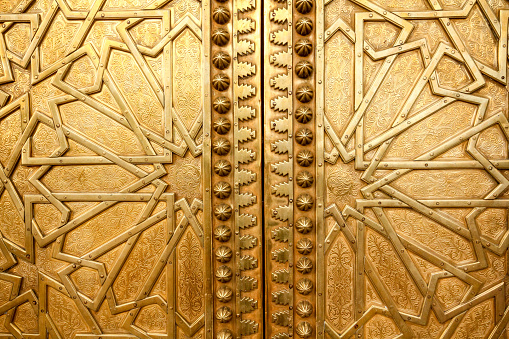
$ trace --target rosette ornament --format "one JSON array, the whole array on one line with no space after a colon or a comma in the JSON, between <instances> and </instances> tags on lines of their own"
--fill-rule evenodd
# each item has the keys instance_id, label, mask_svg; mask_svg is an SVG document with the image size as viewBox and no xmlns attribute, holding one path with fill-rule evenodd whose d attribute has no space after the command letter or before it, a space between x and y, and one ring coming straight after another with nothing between
<instances>
[{"instance_id":1,"label":"rosette ornament","mask_svg":"<svg viewBox=\"0 0 509 339\"><path fill-rule=\"evenodd\" d=\"M216 133L221 134L225 134L230 131L231 127L231 124L229 120L223 117L221 117L219 118L213 122L213 128Z\"/></svg>"},{"instance_id":2,"label":"rosette ornament","mask_svg":"<svg viewBox=\"0 0 509 339\"><path fill-rule=\"evenodd\" d=\"M228 88L230 84L230 80L227 75L223 74L218 74L214 76L212 80L212 86L218 91L224 91Z\"/></svg>"},{"instance_id":3,"label":"rosette ornament","mask_svg":"<svg viewBox=\"0 0 509 339\"><path fill-rule=\"evenodd\" d=\"M295 2L295 6L297 11L302 14L305 14L310 13L313 7L313 0L298 0Z\"/></svg>"},{"instance_id":4,"label":"rosette ornament","mask_svg":"<svg viewBox=\"0 0 509 339\"><path fill-rule=\"evenodd\" d=\"M212 148L215 153L219 155L224 155L228 154L231 148L230 142L227 139L223 138L219 138L213 142Z\"/></svg>"},{"instance_id":5,"label":"rosette ornament","mask_svg":"<svg viewBox=\"0 0 509 339\"><path fill-rule=\"evenodd\" d=\"M222 263L225 263L230 261L233 255L232 249L226 246L220 246L216 251L216 260Z\"/></svg>"},{"instance_id":6,"label":"rosette ornament","mask_svg":"<svg viewBox=\"0 0 509 339\"><path fill-rule=\"evenodd\" d=\"M222 329L224 330L219 331L216 337L216 339L233 339L233 333L228 329Z\"/></svg>"},{"instance_id":7,"label":"rosette ornament","mask_svg":"<svg viewBox=\"0 0 509 339\"><path fill-rule=\"evenodd\" d=\"M229 205L223 203L218 205L217 205L214 210L214 214L218 220L224 221L228 220L231 216L232 214L232 207Z\"/></svg>"},{"instance_id":8,"label":"rosette ornament","mask_svg":"<svg viewBox=\"0 0 509 339\"><path fill-rule=\"evenodd\" d=\"M217 113L224 114L228 112L230 110L231 106L231 100L226 97L222 96L217 98L216 98L213 103L213 108Z\"/></svg>"},{"instance_id":9,"label":"rosette ornament","mask_svg":"<svg viewBox=\"0 0 509 339\"><path fill-rule=\"evenodd\" d=\"M297 271L303 274L306 274L311 272L313 267L313 264L311 260L307 257L302 257L297 261L296 265Z\"/></svg>"},{"instance_id":10,"label":"rosette ornament","mask_svg":"<svg viewBox=\"0 0 509 339\"><path fill-rule=\"evenodd\" d=\"M313 329L310 323L306 322L301 322L296 326L296 330L295 330L297 334L300 338L307 338L311 337L313 330Z\"/></svg>"},{"instance_id":11,"label":"rosette ornament","mask_svg":"<svg viewBox=\"0 0 509 339\"><path fill-rule=\"evenodd\" d=\"M295 136L296 142L303 146L309 145L312 142L313 138L313 134L311 130L307 128L298 129Z\"/></svg>"},{"instance_id":12,"label":"rosette ornament","mask_svg":"<svg viewBox=\"0 0 509 339\"><path fill-rule=\"evenodd\" d=\"M311 186L313 184L314 180L313 176L310 172L306 171L302 171L298 173L296 177L296 181L297 185L303 188L307 188Z\"/></svg>"},{"instance_id":13,"label":"rosette ornament","mask_svg":"<svg viewBox=\"0 0 509 339\"><path fill-rule=\"evenodd\" d=\"M310 233L313 227L313 223L311 219L307 217L301 217L297 220L296 225L296 229L299 233L304 234Z\"/></svg>"},{"instance_id":14,"label":"rosette ornament","mask_svg":"<svg viewBox=\"0 0 509 339\"><path fill-rule=\"evenodd\" d=\"M308 150L301 150L297 155L297 162L300 166L305 167L307 167L311 165L314 159L314 157L312 153Z\"/></svg>"},{"instance_id":15,"label":"rosette ornament","mask_svg":"<svg viewBox=\"0 0 509 339\"><path fill-rule=\"evenodd\" d=\"M295 51L299 56L304 57L308 56L312 51L312 43L310 40L306 39L301 39L297 41L295 45Z\"/></svg>"},{"instance_id":16,"label":"rosette ornament","mask_svg":"<svg viewBox=\"0 0 509 339\"><path fill-rule=\"evenodd\" d=\"M296 94L297 99L302 103L306 103L310 102L313 98L314 94L314 92L311 86L307 85L305 85L298 88Z\"/></svg>"},{"instance_id":17,"label":"rosette ornament","mask_svg":"<svg viewBox=\"0 0 509 339\"><path fill-rule=\"evenodd\" d=\"M310 122L313 116L312 110L310 108L302 106L297 109L295 113L295 117L297 120L299 122L304 124Z\"/></svg>"},{"instance_id":18,"label":"rosette ornament","mask_svg":"<svg viewBox=\"0 0 509 339\"><path fill-rule=\"evenodd\" d=\"M295 28L298 34L304 36L310 34L313 29L313 23L311 19L306 17L303 17L298 20L295 26Z\"/></svg>"},{"instance_id":19,"label":"rosette ornament","mask_svg":"<svg viewBox=\"0 0 509 339\"><path fill-rule=\"evenodd\" d=\"M295 67L295 71L298 77L303 79L307 78L311 75L313 71L313 67L311 63L308 61L304 60L297 63Z\"/></svg>"},{"instance_id":20,"label":"rosette ornament","mask_svg":"<svg viewBox=\"0 0 509 339\"><path fill-rule=\"evenodd\" d=\"M299 195L296 201L297 208L302 211L309 211L313 206L314 202L313 197L309 194L306 193Z\"/></svg>"},{"instance_id":21,"label":"rosette ornament","mask_svg":"<svg viewBox=\"0 0 509 339\"><path fill-rule=\"evenodd\" d=\"M216 278L219 282L221 282L225 283L230 281L232 277L232 271L228 266L224 265L222 265L217 269L215 274Z\"/></svg>"},{"instance_id":22,"label":"rosette ornament","mask_svg":"<svg viewBox=\"0 0 509 339\"><path fill-rule=\"evenodd\" d=\"M309 317L313 312L313 308L312 304L308 301L307 300L303 300L298 302L296 308L296 312L300 317L305 318Z\"/></svg>"},{"instance_id":23,"label":"rosette ornament","mask_svg":"<svg viewBox=\"0 0 509 339\"><path fill-rule=\"evenodd\" d=\"M232 310L229 307L225 306L221 306L216 312L216 318L220 323L224 323L228 322L232 319L233 315L233 314Z\"/></svg>"},{"instance_id":24,"label":"rosette ornament","mask_svg":"<svg viewBox=\"0 0 509 339\"><path fill-rule=\"evenodd\" d=\"M220 199L224 199L229 197L232 191L231 186L229 183L222 181L220 182L219 182L214 185L213 192L216 197Z\"/></svg>"},{"instance_id":25,"label":"rosette ornament","mask_svg":"<svg viewBox=\"0 0 509 339\"><path fill-rule=\"evenodd\" d=\"M230 227L223 225L219 225L221 226L216 227L214 231L214 238L219 241L221 242L225 242L229 240L231 237L232 232Z\"/></svg>"},{"instance_id":26,"label":"rosette ornament","mask_svg":"<svg viewBox=\"0 0 509 339\"><path fill-rule=\"evenodd\" d=\"M224 46L228 43L230 39L230 35L228 31L222 28L217 28L219 29L214 30L212 34L212 42L218 46Z\"/></svg>"},{"instance_id":27,"label":"rosette ornament","mask_svg":"<svg viewBox=\"0 0 509 339\"><path fill-rule=\"evenodd\" d=\"M229 11L226 7L222 6L218 6L213 10L212 17L215 22L221 25L225 24L229 21L231 16Z\"/></svg>"},{"instance_id":28,"label":"rosette ornament","mask_svg":"<svg viewBox=\"0 0 509 339\"><path fill-rule=\"evenodd\" d=\"M214 171L217 175L222 176L226 176L231 172L232 168L232 167L229 161L225 160L218 160L214 165Z\"/></svg>"},{"instance_id":29,"label":"rosette ornament","mask_svg":"<svg viewBox=\"0 0 509 339\"><path fill-rule=\"evenodd\" d=\"M233 297L233 292L231 288L227 286L221 286L216 292L216 296L219 301L225 303L231 301Z\"/></svg>"},{"instance_id":30,"label":"rosette ornament","mask_svg":"<svg viewBox=\"0 0 509 339\"><path fill-rule=\"evenodd\" d=\"M311 240L307 238L302 238L297 242L296 247L297 251L301 254L305 255L310 254L313 248L313 244Z\"/></svg>"},{"instance_id":31,"label":"rosette ornament","mask_svg":"<svg viewBox=\"0 0 509 339\"><path fill-rule=\"evenodd\" d=\"M306 278L302 278L304 279L300 279L295 286L298 292L299 293L303 295L307 295L311 293L313 289L313 285L312 281Z\"/></svg>"},{"instance_id":32,"label":"rosette ornament","mask_svg":"<svg viewBox=\"0 0 509 339\"><path fill-rule=\"evenodd\" d=\"M223 70L227 68L230 65L231 61L231 56L224 52L218 52L213 56L212 61L213 65L218 69Z\"/></svg>"}]
</instances>

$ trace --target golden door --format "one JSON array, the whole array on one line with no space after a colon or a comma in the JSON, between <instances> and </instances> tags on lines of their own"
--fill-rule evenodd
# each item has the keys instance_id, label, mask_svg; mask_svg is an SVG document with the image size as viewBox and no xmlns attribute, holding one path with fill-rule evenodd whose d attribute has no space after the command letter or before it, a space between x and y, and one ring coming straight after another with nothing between
<instances>
[{"instance_id":1,"label":"golden door","mask_svg":"<svg viewBox=\"0 0 509 339\"><path fill-rule=\"evenodd\" d=\"M176 338L180 339L403 338L506 338L509 320L508 281L509 135L507 78L509 3L504 0L0 0L0 338Z\"/></svg>"}]
</instances>

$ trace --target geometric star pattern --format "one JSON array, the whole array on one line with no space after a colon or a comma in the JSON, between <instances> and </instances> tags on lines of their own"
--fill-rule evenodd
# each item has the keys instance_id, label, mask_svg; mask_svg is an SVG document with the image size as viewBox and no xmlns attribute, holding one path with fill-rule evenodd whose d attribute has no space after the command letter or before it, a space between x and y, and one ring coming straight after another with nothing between
<instances>
[{"instance_id":1,"label":"geometric star pattern","mask_svg":"<svg viewBox=\"0 0 509 339\"><path fill-rule=\"evenodd\" d=\"M10 2L0 5L0 53L1 59L0 116L1 136L0 193L2 206L0 231L2 299L0 307L1 336L20 338L121 337L155 338L166 332L191 337L204 330L203 278L203 201L195 182L202 150L201 133L203 124L200 90L201 29L199 3L193 0L174 3L167 1L124 3L95 0L91 1L44 1ZM195 279L195 284L184 295L174 287L186 283L185 279ZM175 167L184 177L174 179ZM182 100L183 93L188 93L187 102Z\"/></svg>"},{"instance_id":2,"label":"geometric star pattern","mask_svg":"<svg viewBox=\"0 0 509 339\"><path fill-rule=\"evenodd\" d=\"M19 0L0 2L0 338L293 338L505 338L509 321L508 284L509 134L507 77L509 5L499 0Z\"/></svg>"},{"instance_id":3,"label":"geometric star pattern","mask_svg":"<svg viewBox=\"0 0 509 339\"><path fill-rule=\"evenodd\" d=\"M498 338L504 333L509 319L506 298L506 255L509 243L507 224L507 153L509 130L507 107L508 10L506 5L477 1L451 4L445 1L401 2L399 1L330 1L325 8L325 116L323 121L326 141L324 183L327 188L327 206L324 211L328 227L324 238L325 302L325 332L333 338L402 336L423 338L478 337ZM340 111L334 97L339 89L349 103Z\"/></svg>"}]
</instances>

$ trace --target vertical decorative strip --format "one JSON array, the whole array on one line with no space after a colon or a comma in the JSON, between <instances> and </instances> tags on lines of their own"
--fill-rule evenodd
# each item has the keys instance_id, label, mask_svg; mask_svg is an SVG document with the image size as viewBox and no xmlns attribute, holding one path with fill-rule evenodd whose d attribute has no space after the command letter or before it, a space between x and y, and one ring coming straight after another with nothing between
<instances>
[{"instance_id":1,"label":"vertical decorative strip","mask_svg":"<svg viewBox=\"0 0 509 339\"><path fill-rule=\"evenodd\" d=\"M261 165L262 136L260 132L262 120L260 111L261 107L260 92L256 85L261 82L260 69L260 16L261 2L239 0L235 1L223 0L214 0L210 7L213 44L211 58L213 67L211 71L212 101L211 123L212 145L212 163L213 171L211 179L214 245L212 251L214 259L215 288L214 309L215 314L214 331L217 339L245 336L260 337L264 334L259 333L260 323L263 319L261 275L262 243L260 238L262 213L261 201L262 183L258 173Z\"/></svg>"},{"instance_id":2,"label":"vertical decorative strip","mask_svg":"<svg viewBox=\"0 0 509 339\"><path fill-rule=\"evenodd\" d=\"M324 76L325 63L324 54L325 10L325 4L324 0L316 0L316 33L317 39L316 62L316 119L315 123L316 127L316 156L318 165L316 168L316 232L317 241L316 262L316 280L317 292L316 305L319 305L316 310L316 338L320 339L325 337L325 331L324 326L326 301L325 294L325 252L324 248L325 234L326 230L324 217L325 195L325 161L324 157L325 151L324 111L325 107L325 95Z\"/></svg>"},{"instance_id":3,"label":"vertical decorative strip","mask_svg":"<svg viewBox=\"0 0 509 339\"><path fill-rule=\"evenodd\" d=\"M237 280L235 293L237 326L236 335L254 338L262 338L264 334L259 332L263 315L262 256L262 242L260 236L263 231L261 220L263 211L262 198L262 180L260 176L262 144L262 120L260 92L259 85L261 81L260 25L261 19L261 0L235 0L233 10L233 97L234 103L233 107L234 165L234 188L235 252L237 260L236 269Z\"/></svg>"},{"instance_id":4,"label":"vertical decorative strip","mask_svg":"<svg viewBox=\"0 0 509 339\"><path fill-rule=\"evenodd\" d=\"M230 338L236 331L235 321L236 305L234 295L238 277L234 274L237 264L238 257L234 255L235 241L234 231L235 227L233 215L234 203L234 198L232 194L234 178L232 171L234 160L234 153L232 149L234 142L234 133L232 129L232 121L233 117L232 106L233 89L231 85L232 73L232 56L233 52L232 41L232 1L226 0L211 0L210 8L211 26L211 57L212 65L210 74L211 78L212 104L210 133L212 137L212 175L210 188L212 200L212 213L208 214L212 221L212 230L214 238L212 250L214 273L213 305L214 323L213 330L215 338L222 339Z\"/></svg>"},{"instance_id":5,"label":"vertical decorative strip","mask_svg":"<svg viewBox=\"0 0 509 339\"><path fill-rule=\"evenodd\" d=\"M266 239L266 273L267 323L266 338L279 339L289 338L293 333L293 311L294 307L293 298L294 283L293 274L293 228L294 224L293 213L293 145L292 141L293 131L292 115L293 111L292 96L293 87L292 76L292 55L293 48L291 27L293 22L292 9L292 3L284 0L271 0L266 3L264 8L265 26L265 68L264 72L265 96L265 170L266 190L265 194L267 214L265 229Z\"/></svg>"},{"instance_id":6,"label":"vertical decorative strip","mask_svg":"<svg viewBox=\"0 0 509 339\"><path fill-rule=\"evenodd\" d=\"M213 279L215 273L214 270L212 254L213 240L212 236L213 232L212 209L212 198L210 190L211 184L212 153L211 146L211 121L212 115L211 106L212 95L210 86L202 86L203 96L203 146L202 165L203 184L204 216L203 221L205 238L204 247L205 269L205 339L213 339L214 311L213 288L214 284ZM203 37L202 41L203 55L203 61L202 84L210 84L211 68L211 39L208 38L211 36L211 11L210 7L213 0L202 0L202 27Z\"/></svg>"},{"instance_id":7,"label":"vertical decorative strip","mask_svg":"<svg viewBox=\"0 0 509 339\"><path fill-rule=\"evenodd\" d=\"M316 149L316 113L315 61L316 43L316 22L315 18L316 6L314 0L296 0L294 4L293 19L294 24L292 29L294 43L293 66L294 112L292 121L294 126L293 150L294 154L294 181L295 207L294 211L298 226L305 222L311 221L315 226L309 231L304 231L299 227L300 232L294 232L293 242L295 250L294 265L294 273L295 285L294 300L295 304L293 318L295 322L294 335L299 338L309 338L316 335L316 310L322 305L315 302L317 296L316 289L317 284L316 275L316 232L317 228L316 211L316 169L321 167L322 163L318 161Z\"/></svg>"}]
</instances>

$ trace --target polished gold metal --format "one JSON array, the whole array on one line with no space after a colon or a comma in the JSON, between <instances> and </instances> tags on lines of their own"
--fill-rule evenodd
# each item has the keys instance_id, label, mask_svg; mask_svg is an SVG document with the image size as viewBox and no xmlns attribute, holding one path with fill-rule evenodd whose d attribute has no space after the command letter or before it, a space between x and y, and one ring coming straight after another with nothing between
<instances>
[{"instance_id":1,"label":"polished gold metal","mask_svg":"<svg viewBox=\"0 0 509 339\"><path fill-rule=\"evenodd\" d=\"M303 106L302 106L298 108L295 113L295 117L297 121L303 124L310 122L313 116L313 114L311 108Z\"/></svg>"},{"instance_id":2,"label":"polished gold metal","mask_svg":"<svg viewBox=\"0 0 509 339\"><path fill-rule=\"evenodd\" d=\"M217 175L222 176L226 176L231 172L232 168L230 163L226 160L218 160L214 165L214 171Z\"/></svg>"},{"instance_id":3,"label":"polished gold metal","mask_svg":"<svg viewBox=\"0 0 509 339\"><path fill-rule=\"evenodd\" d=\"M220 6L218 6L213 10L212 15L213 20L217 23L221 25L225 24L229 21L231 16L229 11L226 7Z\"/></svg>"},{"instance_id":4,"label":"polished gold metal","mask_svg":"<svg viewBox=\"0 0 509 339\"><path fill-rule=\"evenodd\" d=\"M310 218L306 217L300 217L296 222L296 229L299 233L306 234L310 232L313 228L313 222Z\"/></svg>"},{"instance_id":5,"label":"polished gold metal","mask_svg":"<svg viewBox=\"0 0 509 339\"><path fill-rule=\"evenodd\" d=\"M218 28L212 32L212 40L215 45L223 47L224 46L228 44L230 40L230 35L228 31L223 28Z\"/></svg>"},{"instance_id":6,"label":"polished gold metal","mask_svg":"<svg viewBox=\"0 0 509 339\"><path fill-rule=\"evenodd\" d=\"M312 11L313 5L313 0L297 0L295 3L295 7L298 12L302 14L307 14Z\"/></svg>"},{"instance_id":7,"label":"polished gold metal","mask_svg":"<svg viewBox=\"0 0 509 339\"><path fill-rule=\"evenodd\" d=\"M314 181L313 175L310 172L306 171L302 171L298 173L297 172L296 181L297 185L303 188L306 188L311 187Z\"/></svg>"},{"instance_id":8,"label":"polished gold metal","mask_svg":"<svg viewBox=\"0 0 509 339\"><path fill-rule=\"evenodd\" d=\"M225 242L229 240L231 236L231 228L227 226L223 225L216 227L216 229L214 231L214 236L216 239L217 240L221 242Z\"/></svg>"},{"instance_id":9,"label":"polished gold metal","mask_svg":"<svg viewBox=\"0 0 509 339\"><path fill-rule=\"evenodd\" d=\"M306 57L306 56L310 55L313 50L313 45L311 41L307 39L298 39L295 45L295 50L298 55L302 57Z\"/></svg>"},{"instance_id":10,"label":"polished gold metal","mask_svg":"<svg viewBox=\"0 0 509 339\"><path fill-rule=\"evenodd\" d=\"M296 312L300 317L305 318L310 317L313 312L313 307L312 303L306 300L303 300L298 302L296 308Z\"/></svg>"},{"instance_id":11,"label":"polished gold metal","mask_svg":"<svg viewBox=\"0 0 509 339\"><path fill-rule=\"evenodd\" d=\"M313 28L313 24L311 20L307 17L303 17L299 19L298 19L295 26L297 34L304 36L308 35L312 32Z\"/></svg>"},{"instance_id":12,"label":"polished gold metal","mask_svg":"<svg viewBox=\"0 0 509 339\"><path fill-rule=\"evenodd\" d=\"M221 114L225 114L226 113L230 110L231 106L231 100L227 98L222 96L215 99L213 105L214 111ZM220 69L224 69L222 67L226 68L230 64L226 65L222 60L229 60L229 56L228 55L228 59L225 58L227 57L221 58L221 62L217 62L219 66L216 68Z\"/></svg>"},{"instance_id":13,"label":"polished gold metal","mask_svg":"<svg viewBox=\"0 0 509 339\"><path fill-rule=\"evenodd\" d=\"M507 78L509 3L497 0L28 0L0 0L0 338L84 338L275 339L304 338L505 338L509 323L507 284L509 236L509 135Z\"/></svg>"},{"instance_id":14,"label":"polished gold metal","mask_svg":"<svg viewBox=\"0 0 509 339\"><path fill-rule=\"evenodd\" d=\"M213 56L212 61L213 65L218 69L223 70L229 67L229 66L231 62L231 58L229 54L222 52L218 52ZM223 104L224 106L224 102L219 99L217 100L219 100L217 104L215 102L215 105ZM229 110L228 109L225 111L218 112L220 113L224 113ZM219 109L215 108L217 112L217 110Z\"/></svg>"}]
</instances>

